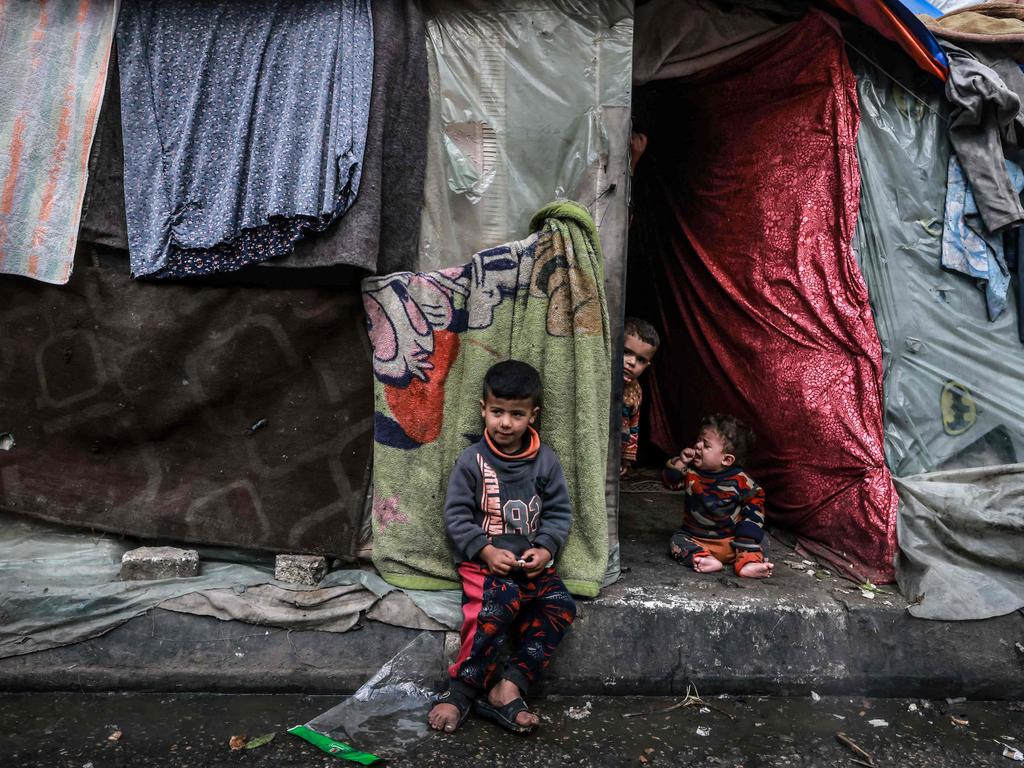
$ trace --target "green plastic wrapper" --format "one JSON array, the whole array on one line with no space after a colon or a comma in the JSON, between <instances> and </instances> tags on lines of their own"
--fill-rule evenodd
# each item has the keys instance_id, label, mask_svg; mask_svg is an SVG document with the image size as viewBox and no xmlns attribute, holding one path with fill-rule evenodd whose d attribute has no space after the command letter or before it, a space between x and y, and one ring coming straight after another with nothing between
<instances>
[{"instance_id":1,"label":"green plastic wrapper","mask_svg":"<svg viewBox=\"0 0 1024 768\"><path fill-rule=\"evenodd\" d=\"M304 725L298 725L289 729L288 733L292 734L304 739L326 753L339 758L364 765L371 765L382 760L378 756L358 750L342 742L334 740L311 729Z\"/></svg>"}]
</instances>

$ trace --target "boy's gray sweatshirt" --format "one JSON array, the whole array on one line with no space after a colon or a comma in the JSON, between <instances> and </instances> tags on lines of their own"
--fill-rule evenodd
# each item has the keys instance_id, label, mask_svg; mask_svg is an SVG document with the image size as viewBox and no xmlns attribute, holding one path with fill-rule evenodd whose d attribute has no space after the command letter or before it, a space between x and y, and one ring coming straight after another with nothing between
<instances>
[{"instance_id":1,"label":"boy's gray sweatshirt","mask_svg":"<svg viewBox=\"0 0 1024 768\"><path fill-rule=\"evenodd\" d=\"M568 490L558 457L548 446L541 444L535 452L526 451L514 457L495 453L485 438L464 450L457 459L449 480L444 511L444 521L448 535L453 543L456 563L473 560L495 534L524 534L536 545L549 550L554 557L564 545L569 531L572 513Z\"/></svg>"}]
</instances>

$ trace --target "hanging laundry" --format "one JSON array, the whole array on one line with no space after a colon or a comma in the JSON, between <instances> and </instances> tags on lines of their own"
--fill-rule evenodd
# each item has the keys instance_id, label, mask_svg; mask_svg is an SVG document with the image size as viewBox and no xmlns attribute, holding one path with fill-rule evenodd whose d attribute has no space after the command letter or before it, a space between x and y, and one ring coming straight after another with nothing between
<instances>
[{"instance_id":1,"label":"hanging laundry","mask_svg":"<svg viewBox=\"0 0 1024 768\"><path fill-rule=\"evenodd\" d=\"M419 0L402 0L398 2L378 2L373 7L373 79L367 135L359 194L349 211L320 236L300 241L291 255L265 264L269 266L308 267L348 264L381 273L413 269L416 265L427 158L427 129L430 107L425 22Z\"/></svg>"},{"instance_id":2,"label":"hanging laundry","mask_svg":"<svg viewBox=\"0 0 1024 768\"><path fill-rule=\"evenodd\" d=\"M0 273L20 275L54 284L66 284L72 271L78 225L87 176L87 163L105 83L118 6L116 0L85 0L76 4L21 2L0 4Z\"/></svg>"},{"instance_id":3,"label":"hanging laundry","mask_svg":"<svg viewBox=\"0 0 1024 768\"><path fill-rule=\"evenodd\" d=\"M351 206L357 194L362 168L372 81L373 39L368 0L325 3L314 0L231 2L132 0L124 4L117 31L124 147L126 213L132 273L136 276L181 277L229 271L290 253L296 241L308 233L321 231Z\"/></svg>"},{"instance_id":4,"label":"hanging laundry","mask_svg":"<svg viewBox=\"0 0 1024 768\"><path fill-rule=\"evenodd\" d=\"M967 181L957 155L951 155L948 166L946 201L944 219L941 262L943 267L969 275L983 283L989 320L996 320L1005 309L1010 280L1010 272L1005 254L1003 235L990 233L982 222L972 187ZM1024 188L1024 173L1018 165L1006 159L1005 164L1009 181L1018 194Z\"/></svg>"},{"instance_id":5,"label":"hanging laundry","mask_svg":"<svg viewBox=\"0 0 1024 768\"><path fill-rule=\"evenodd\" d=\"M350 209L318 236L298 240L292 253L261 264L270 267L310 268L345 264L376 272L392 272L415 268L427 155L427 125L429 114L428 73L424 18L418 0L403 0L399 3L378 3L373 9L373 81L366 141L358 195ZM124 205L122 136L120 110L120 83L115 60L110 65L111 74L90 157L89 180L79 236L81 240L128 250Z\"/></svg>"},{"instance_id":6,"label":"hanging laundry","mask_svg":"<svg viewBox=\"0 0 1024 768\"><path fill-rule=\"evenodd\" d=\"M1007 227L1024 223L1024 209L1007 173L1002 159L1018 148L1017 132L1024 128L1020 115L1020 97L993 68L985 64L970 52L948 42L942 42L950 63L950 75L946 84L946 95L953 107L950 117L949 132L951 143L968 180L972 186L980 217L988 231L996 233Z\"/></svg>"}]
</instances>

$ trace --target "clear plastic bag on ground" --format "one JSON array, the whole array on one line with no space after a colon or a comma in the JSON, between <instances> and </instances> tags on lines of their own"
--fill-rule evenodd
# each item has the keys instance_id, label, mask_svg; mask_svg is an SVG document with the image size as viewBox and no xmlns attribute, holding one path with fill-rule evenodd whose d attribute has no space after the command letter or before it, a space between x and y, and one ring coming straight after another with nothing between
<instances>
[{"instance_id":1,"label":"clear plastic bag on ground","mask_svg":"<svg viewBox=\"0 0 1024 768\"><path fill-rule=\"evenodd\" d=\"M349 698L303 725L292 727L289 732L310 742L327 753L349 761L367 765L406 754L431 733L427 719L434 691L444 677L443 652L443 633L422 632L391 659Z\"/></svg>"}]
</instances>

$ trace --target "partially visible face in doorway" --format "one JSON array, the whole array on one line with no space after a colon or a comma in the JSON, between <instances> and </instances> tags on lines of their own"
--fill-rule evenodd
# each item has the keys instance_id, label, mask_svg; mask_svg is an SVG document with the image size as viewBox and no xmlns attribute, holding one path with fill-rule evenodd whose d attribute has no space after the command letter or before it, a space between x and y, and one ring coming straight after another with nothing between
<instances>
[{"instance_id":1,"label":"partially visible face in doorway","mask_svg":"<svg viewBox=\"0 0 1024 768\"><path fill-rule=\"evenodd\" d=\"M706 426L701 432L698 441L694 447L695 451L693 462L694 466L708 472L719 472L735 463L735 455L730 453L723 437L716 430Z\"/></svg>"},{"instance_id":2,"label":"partially visible face in doorway","mask_svg":"<svg viewBox=\"0 0 1024 768\"><path fill-rule=\"evenodd\" d=\"M631 382L638 378L649 366L658 347L645 342L635 335L625 335L624 344L624 381Z\"/></svg>"}]
</instances>

